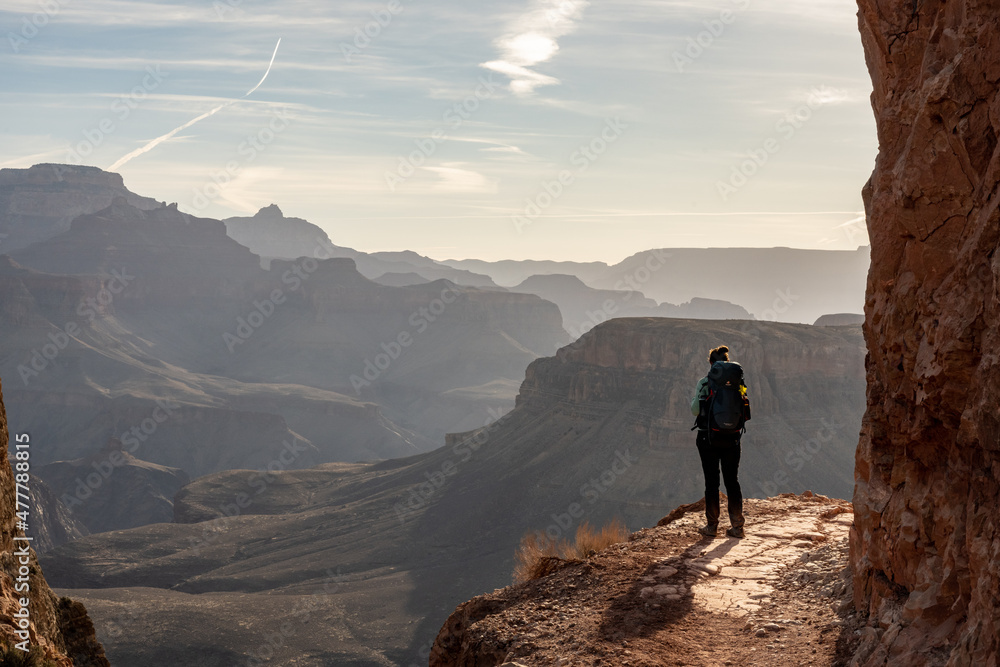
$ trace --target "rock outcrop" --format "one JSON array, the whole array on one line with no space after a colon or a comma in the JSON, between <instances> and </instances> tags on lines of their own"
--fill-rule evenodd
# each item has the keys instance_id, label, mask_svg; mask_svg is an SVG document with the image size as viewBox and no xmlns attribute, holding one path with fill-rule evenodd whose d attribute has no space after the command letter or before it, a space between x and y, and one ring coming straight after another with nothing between
<instances>
[{"instance_id":1,"label":"rock outcrop","mask_svg":"<svg viewBox=\"0 0 1000 667\"><path fill-rule=\"evenodd\" d=\"M59 599L49 587L33 552L29 550L26 566L20 553L28 542L17 539L25 537L25 531L17 526L15 477L10 465L5 462L0 465L0 646L8 649L25 640L16 633L23 628L15 614L22 610L19 599L28 598L28 648L33 648L40 658L51 660L61 667L110 667L102 647L96 638L93 626L82 604L66 598ZM9 434L6 416L0 391L0 447L5 453L8 449ZM29 537L33 520L30 506L27 521ZM30 587L28 591L17 588L25 583ZM28 571L27 576L19 573L22 568ZM28 488L31 483L29 470Z\"/></svg>"},{"instance_id":2,"label":"rock outcrop","mask_svg":"<svg viewBox=\"0 0 1000 667\"><path fill-rule=\"evenodd\" d=\"M856 522L851 542L857 605L870 613L871 624L856 663L863 665L997 665L1000 654L1000 360L1000 214L998 210L1000 175L1000 34L995 3L976 0L859 0L861 34L874 87L872 99L881 147L873 175L864 190L872 255L865 310L868 348L868 407L857 455Z\"/></svg>"}]
</instances>

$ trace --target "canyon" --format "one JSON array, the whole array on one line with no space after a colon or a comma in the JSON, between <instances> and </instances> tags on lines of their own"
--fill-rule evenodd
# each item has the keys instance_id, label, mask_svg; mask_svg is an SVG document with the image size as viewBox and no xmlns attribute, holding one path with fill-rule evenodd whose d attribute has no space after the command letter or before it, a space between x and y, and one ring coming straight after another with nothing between
<instances>
[{"instance_id":1,"label":"canyon","mask_svg":"<svg viewBox=\"0 0 1000 667\"><path fill-rule=\"evenodd\" d=\"M265 473L243 470L221 471L191 481L176 497L173 522L87 536L43 554L43 566L62 592L84 601L100 627L117 628L112 636L102 637L113 660L201 665L248 659L267 651L277 661L296 659L301 664L422 665L441 625L458 602L509 583L515 549L524 533L538 531L553 537L569 535L583 520L597 526L618 517L634 529L654 525L669 509L704 495L700 466L693 442L689 405L694 383L706 370L707 349L724 341L746 368L755 413L744 439L743 489L753 497L809 490L842 497L852 490L851 468L864 402L864 348L859 327L820 327L760 322L632 318L601 323L575 343L528 365L513 411L470 432L450 434L444 447L417 456L371 463L326 463L310 469ZM267 630L275 613L290 620L290 632L276 637ZM189 639L182 645L169 639L180 634Z\"/></svg>"},{"instance_id":2,"label":"canyon","mask_svg":"<svg viewBox=\"0 0 1000 667\"><path fill-rule=\"evenodd\" d=\"M515 548L526 531L565 535L583 520L598 524L620 517L633 529L654 524L667 509L701 496L700 468L690 433L689 396L710 347L726 342L746 368L755 414L745 439L744 488L753 497L809 490L841 498L851 493L853 456L864 403L864 342L858 325L821 326L755 321L742 306L693 294L671 306L630 287L652 285L651 273L671 273L672 253L653 250L623 263L625 274L579 279L575 265L534 263L525 285L503 288L489 275L406 252L365 253L334 245L322 230L271 205L253 216L222 221L191 216L170 205L123 193L114 176L62 167L58 188L105 189L83 202L93 208L0 260L0 366L11 420L38 441L39 506L47 509L39 544L46 573L61 591L85 602L113 661L210 665L270 656L303 664L421 664L441 624L457 602L508 583ZM43 200L56 185L38 185L52 170L4 170L7 183L31 182ZM265 632L276 616L289 619L289 631ZM622 306L592 318L610 300ZM837 266L846 255L821 255Z\"/></svg>"},{"instance_id":3,"label":"canyon","mask_svg":"<svg viewBox=\"0 0 1000 667\"><path fill-rule=\"evenodd\" d=\"M837 654L835 663L863 667L887 665L996 665L1000 651L1000 528L996 510L1000 492L1000 383L997 372L1000 310L1000 216L996 188L1000 181L998 37L994 5L972 0L951 3L859 0L859 26L874 90L872 97L880 148L874 171L863 190L871 248L865 303L867 405L857 450L849 556L855 624L850 652ZM577 596L565 583L585 575L592 566L588 560L530 588L509 589L462 604L441 631L431 663L437 665L476 664L552 654L543 628L579 618L587 628L586 614L548 615L555 604L573 604ZM525 620L524 609L542 630L531 635L538 642L528 647L510 632L510 618ZM572 648L592 654L606 648L600 635ZM683 598L653 617L687 612ZM704 651L704 642L682 647L686 658ZM785 664L791 655L783 648L773 664ZM817 324L850 321L837 315ZM630 554L630 545L619 545L619 554ZM755 664L744 653L738 664ZM644 665L642 653L629 661Z\"/></svg>"}]
</instances>

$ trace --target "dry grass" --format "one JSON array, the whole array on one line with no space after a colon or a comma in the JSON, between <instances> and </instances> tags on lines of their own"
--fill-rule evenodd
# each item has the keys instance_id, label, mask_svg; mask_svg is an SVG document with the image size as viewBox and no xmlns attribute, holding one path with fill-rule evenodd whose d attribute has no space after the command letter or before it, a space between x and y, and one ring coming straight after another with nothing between
<instances>
[{"instance_id":1,"label":"dry grass","mask_svg":"<svg viewBox=\"0 0 1000 667\"><path fill-rule=\"evenodd\" d=\"M627 541L629 532L621 520L616 519L599 530L594 530L587 521L578 527L574 541L562 540L554 542L539 536L539 533L529 533L524 536L515 555L514 583L519 584L546 576L560 569L567 564L581 561L593 553L601 551L611 545Z\"/></svg>"},{"instance_id":2,"label":"dry grass","mask_svg":"<svg viewBox=\"0 0 1000 667\"><path fill-rule=\"evenodd\" d=\"M593 530L587 522L578 527L575 538L574 551L577 558L585 558L592 552L599 552L611 545L627 541L630 534L623 522L617 518L610 523L604 526L598 531Z\"/></svg>"}]
</instances>

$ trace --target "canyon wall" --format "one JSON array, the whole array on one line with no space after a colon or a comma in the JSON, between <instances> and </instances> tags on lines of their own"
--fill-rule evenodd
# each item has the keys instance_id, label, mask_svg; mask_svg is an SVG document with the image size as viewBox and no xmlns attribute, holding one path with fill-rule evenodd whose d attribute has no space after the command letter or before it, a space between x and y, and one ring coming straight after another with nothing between
<instances>
[{"instance_id":1,"label":"canyon wall","mask_svg":"<svg viewBox=\"0 0 1000 667\"><path fill-rule=\"evenodd\" d=\"M872 99L881 147L875 170L864 191L871 242L872 263L867 286L865 335L868 345L868 406L857 455L854 528L851 542L856 605L872 614L856 664L996 665L1000 648L1000 412L998 259L1000 158L996 141L1000 117L1000 35L996 3L974 0L859 0L859 24L874 88Z\"/></svg>"},{"instance_id":2,"label":"canyon wall","mask_svg":"<svg viewBox=\"0 0 1000 667\"><path fill-rule=\"evenodd\" d=\"M50 660L60 667L110 667L101 644L97 641L94 629L83 605L68 598L57 598L47 584L33 552L29 552L27 582L19 581L22 556L18 555L24 543L14 539L25 535L24 531L16 527L16 494L14 473L7 462L0 464L0 647L9 648L25 640L16 633L21 629L16 615L22 609L19 600L25 597L30 601L27 607L29 618L29 646L37 653L36 658ZM0 447L6 453L8 449L8 425L0 391ZM28 525L29 529L34 519L29 505ZM29 591L17 588L22 583L28 583Z\"/></svg>"}]
</instances>

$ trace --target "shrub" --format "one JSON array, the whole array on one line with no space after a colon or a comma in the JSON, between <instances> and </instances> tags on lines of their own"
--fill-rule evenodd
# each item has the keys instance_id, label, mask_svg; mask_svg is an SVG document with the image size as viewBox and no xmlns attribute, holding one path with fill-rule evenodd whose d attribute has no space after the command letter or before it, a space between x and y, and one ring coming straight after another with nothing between
<instances>
[{"instance_id":1,"label":"shrub","mask_svg":"<svg viewBox=\"0 0 1000 667\"><path fill-rule=\"evenodd\" d=\"M575 554L577 558L585 558L592 552L599 552L611 545L627 541L630 534L623 522L617 518L596 532L587 522L578 527L575 538Z\"/></svg>"},{"instance_id":2,"label":"shrub","mask_svg":"<svg viewBox=\"0 0 1000 667\"><path fill-rule=\"evenodd\" d=\"M587 521L578 527L573 543L565 539L555 542L546 539L539 533L529 533L524 536L515 555L515 566L513 576L514 583L518 584L544 577L571 563L579 562L595 552L599 552L611 545L626 541L630 533L621 520L616 519L596 532Z\"/></svg>"},{"instance_id":3,"label":"shrub","mask_svg":"<svg viewBox=\"0 0 1000 667\"><path fill-rule=\"evenodd\" d=\"M13 646L0 646L0 667L55 667L55 663L45 658L43 651L36 646L32 645L29 652L25 652Z\"/></svg>"}]
</instances>

